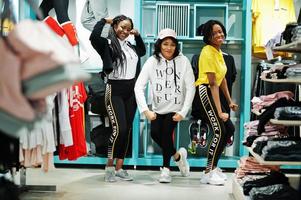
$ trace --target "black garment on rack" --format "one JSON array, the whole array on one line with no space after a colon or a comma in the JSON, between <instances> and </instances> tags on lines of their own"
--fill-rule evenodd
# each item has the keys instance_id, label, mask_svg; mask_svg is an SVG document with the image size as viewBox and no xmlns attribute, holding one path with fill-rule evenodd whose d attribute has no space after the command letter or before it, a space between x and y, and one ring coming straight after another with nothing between
<instances>
[{"instance_id":1,"label":"black garment on rack","mask_svg":"<svg viewBox=\"0 0 301 200\"><path fill-rule=\"evenodd\" d=\"M68 12L69 0L43 0L40 5L39 7L42 12L44 16L43 16L44 18L48 16L50 11L50 10L54 9L57 17L58 22L61 24L65 22L70 21L70 19L68 15Z\"/></svg>"},{"instance_id":2,"label":"black garment on rack","mask_svg":"<svg viewBox=\"0 0 301 200\"><path fill-rule=\"evenodd\" d=\"M90 133L91 142L93 142L95 146L96 150L96 154L99 155L103 156L107 156L109 142L109 138L112 132L112 128L111 126L107 127L106 128L104 124L102 124L92 129L92 130Z\"/></svg>"},{"instance_id":3,"label":"black garment on rack","mask_svg":"<svg viewBox=\"0 0 301 200\"><path fill-rule=\"evenodd\" d=\"M292 100L288 100L285 98L280 98L268 107L266 109L259 117L259 122L257 130L258 130L258 135L261 135L261 133L265 132L265 128L264 127L269 120L273 118L274 118L274 114L275 110L277 107L290 106L301 106L301 102L296 102Z\"/></svg>"},{"instance_id":4,"label":"black garment on rack","mask_svg":"<svg viewBox=\"0 0 301 200\"><path fill-rule=\"evenodd\" d=\"M261 73L264 71L269 69L268 65L272 65L274 63L269 63L262 61L257 65L256 70L255 76L252 88L252 97L258 97L262 95L272 94L273 93L281 91L287 91L287 90L292 92L295 93L296 85L293 83L285 83L277 84L269 82L264 81L260 79ZM293 62L289 60L284 60L281 62L285 65L291 65L289 64ZM286 68L288 67L283 67Z\"/></svg>"},{"instance_id":5,"label":"black garment on rack","mask_svg":"<svg viewBox=\"0 0 301 200\"><path fill-rule=\"evenodd\" d=\"M232 88L233 84L235 81L237 73L235 64L233 56L229 54L223 53L223 57L227 67L227 72L225 77L227 82L229 93L231 97L232 95ZM221 102L226 110L229 115L230 113L230 109L226 99L223 93L220 90L220 98Z\"/></svg>"},{"instance_id":6,"label":"black garment on rack","mask_svg":"<svg viewBox=\"0 0 301 200\"><path fill-rule=\"evenodd\" d=\"M13 138L4 133L0 131L0 160L1 172L5 172L12 169L14 167L19 168L19 139L17 138ZM3 200L19 200L19 191L16 185L4 177L0 177L0 199Z\"/></svg>"},{"instance_id":7,"label":"black garment on rack","mask_svg":"<svg viewBox=\"0 0 301 200\"><path fill-rule=\"evenodd\" d=\"M93 83L92 81L87 85L88 89L88 98L86 102L87 102L88 106L88 110L91 110L92 113L97 114L103 116L108 116L107 111L105 105L105 84L103 80L100 76L96 76L94 80L93 78Z\"/></svg>"},{"instance_id":8,"label":"black garment on rack","mask_svg":"<svg viewBox=\"0 0 301 200\"><path fill-rule=\"evenodd\" d=\"M0 177L0 199L3 200L19 200L19 196L20 192L19 188L12 182L8 180L4 177Z\"/></svg>"},{"instance_id":9,"label":"black garment on rack","mask_svg":"<svg viewBox=\"0 0 301 200\"><path fill-rule=\"evenodd\" d=\"M10 169L13 167L19 167L19 139L17 138L13 138L0 131L0 164L4 166L5 166L6 169Z\"/></svg>"}]
</instances>

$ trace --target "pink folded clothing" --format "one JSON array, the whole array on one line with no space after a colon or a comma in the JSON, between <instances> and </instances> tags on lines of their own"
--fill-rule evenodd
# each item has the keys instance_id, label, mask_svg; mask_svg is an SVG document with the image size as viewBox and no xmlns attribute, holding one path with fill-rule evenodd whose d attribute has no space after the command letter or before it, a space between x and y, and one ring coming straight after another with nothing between
<instances>
[{"instance_id":1,"label":"pink folded clothing","mask_svg":"<svg viewBox=\"0 0 301 200\"><path fill-rule=\"evenodd\" d=\"M252 103L252 109L253 113L255 111L260 112L261 109L265 107L268 107L276 101L281 98L291 99L295 96L294 95L291 91L282 91L267 95L263 95L259 97L253 97L251 101Z\"/></svg>"}]
</instances>

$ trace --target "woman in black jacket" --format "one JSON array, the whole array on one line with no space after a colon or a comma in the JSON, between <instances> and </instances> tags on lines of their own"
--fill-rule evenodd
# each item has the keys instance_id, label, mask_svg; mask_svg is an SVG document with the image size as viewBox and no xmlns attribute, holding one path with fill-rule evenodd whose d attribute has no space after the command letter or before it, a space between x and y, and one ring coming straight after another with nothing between
<instances>
[{"instance_id":1,"label":"woman in black jacket","mask_svg":"<svg viewBox=\"0 0 301 200\"><path fill-rule=\"evenodd\" d=\"M103 61L103 72L108 80L106 85L105 100L106 107L112 127L112 133L109 139L108 154L108 160L105 171L105 182L116 182L116 176L124 180L134 180L126 171L122 169L124 158L127 151L131 136L132 128L132 124L137 106L135 101L134 88L136 78L140 70L140 57L144 56L146 52L144 43L138 31L133 28L133 23L131 19L123 15L119 15L112 19L106 18L101 19L95 26L90 37L91 44L101 57ZM110 28L108 38L101 37L101 33L103 28L106 23L112 24ZM127 39L130 34L134 36L136 42L135 46L128 42ZM116 167L114 167L114 160L116 160Z\"/></svg>"}]
</instances>

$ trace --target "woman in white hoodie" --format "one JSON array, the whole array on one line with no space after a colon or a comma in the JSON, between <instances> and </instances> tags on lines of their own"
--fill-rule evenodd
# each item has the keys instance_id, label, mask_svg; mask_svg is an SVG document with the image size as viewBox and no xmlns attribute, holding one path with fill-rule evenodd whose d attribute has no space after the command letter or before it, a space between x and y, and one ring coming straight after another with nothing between
<instances>
[{"instance_id":1,"label":"woman in white hoodie","mask_svg":"<svg viewBox=\"0 0 301 200\"><path fill-rule=\"evenodd\" d=\"M137 104L140 112L144 114L148 120L151 120L151 138L161 147L163 156L163 166L161 169L161 174L158 182L167 183L171 182L170 169L169 171L171 157L173 157L183 176L188 176L189 172L189 165L187 161L187 150L181 147L178 151L174 148L173 137L173 132L178 122L185 118L191 106L194 97L195 91L193 70L189 61L179 50L178 39L177 41L175 31L171 29L164 29L159 32L158 38L155 44L155 48L154 55L149 58L145 63L137 80L135 86L135 92ZM150 83L149 87L151 92L152 100L152 111L147 105L145 95L145 89L148 83Z\"/></svg>"}]
</instances>

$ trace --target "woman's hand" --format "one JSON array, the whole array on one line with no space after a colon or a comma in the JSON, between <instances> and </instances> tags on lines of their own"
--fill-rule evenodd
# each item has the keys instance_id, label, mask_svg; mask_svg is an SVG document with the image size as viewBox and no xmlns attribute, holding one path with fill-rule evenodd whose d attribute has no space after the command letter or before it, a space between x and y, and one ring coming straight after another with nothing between
<instances>
[{"instance_id":1,"label":"woman's hand","mask_svg":"<svg viewBox=\"0 0 301 200\"><path fill-rule=\"evenodd\" d=\"M152 111L148 110L143 112L147 119L151 121L156 119L156 113Z\"/></svg>"},{"instance_id":2,"label":"woman's hand","mask_svg":"<svg viewBox=\"0 0 301 200\"><path fill-rule=\"evenodd\" d=\"M174 121L178 122L182 120L183 118L184 117L177 113L172 117L173 121Z\"/></svg>"},{"instance_id":3,"label":"woman's hand","mask_svg":"<svg viewBox=\"0 0 301 200\"><path fill-rule=\"evenodd\" d=\"M233 111L237 111L238 109L238 105L232 102L229 104L230 109Z\"/></svg>"},{"instance_id":4,"label":"woman's hand","mask_svg":"<svg viewBox=\"0 0 301 200\"><path fill-rule=\"evenodd\" d=\"M220 119L221 117L222 121L226 122L224 121L227 121L229 118L229 114L228 113L224 113L222 112L218 114L219 116Z\"/></svg>"},{"instance_id":5,"label":"woman's hand","mask_svg":"<svg viewBox=\"0 0 301 200\"><path fill-rule=\"evenodd\" d=\"M130 32L130 34L135 35L133 36L138 36L139 34L138 30L136 29L132 29Z\"/></svg>"}]
</instances>

